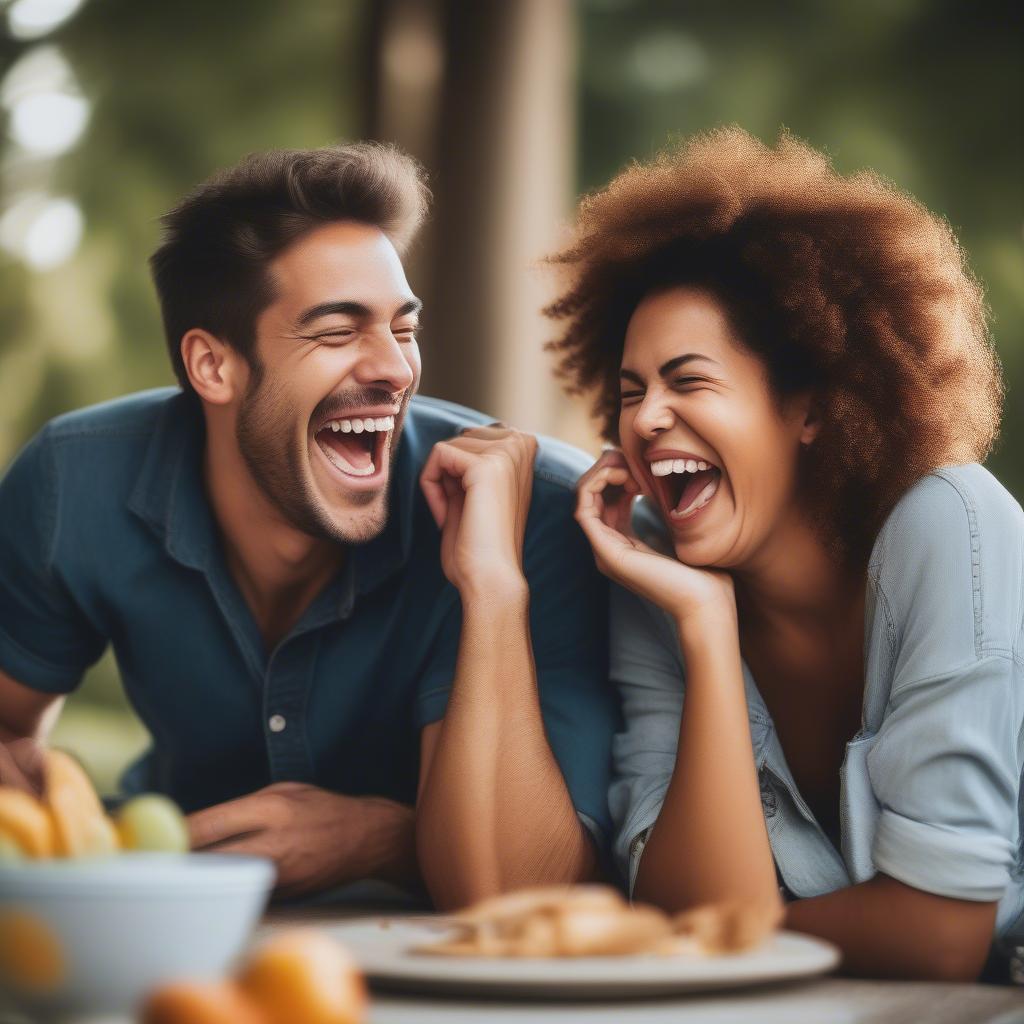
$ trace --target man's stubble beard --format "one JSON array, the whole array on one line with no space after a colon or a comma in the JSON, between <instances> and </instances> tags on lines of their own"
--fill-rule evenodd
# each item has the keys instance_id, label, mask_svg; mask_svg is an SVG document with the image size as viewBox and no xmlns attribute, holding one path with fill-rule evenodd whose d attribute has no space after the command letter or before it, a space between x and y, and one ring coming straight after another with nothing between
<instances>
[{"instance_id":1,"label":"man's stubble beard","mask_svg":"<svg viewBox=\"0 0 1024 1024\"><path fill-rule=\"evenodd\" d=\"M347 545L364 543L379 535L386 525L388 513L387 493L356 492L348 496L353 505L366 507L379 502L379 511L353 529L346 529L335 522L313 493L309 477L303 470L305 454L295 436L288 414L288 403L281 386L266 381L262 365L253 363L251 378L239 410L236 428L236 442L250 473L264 496L296 528L313 537ZM397 447L397 431L392 438L392 458Z\"/></svg>"}]
</instances>

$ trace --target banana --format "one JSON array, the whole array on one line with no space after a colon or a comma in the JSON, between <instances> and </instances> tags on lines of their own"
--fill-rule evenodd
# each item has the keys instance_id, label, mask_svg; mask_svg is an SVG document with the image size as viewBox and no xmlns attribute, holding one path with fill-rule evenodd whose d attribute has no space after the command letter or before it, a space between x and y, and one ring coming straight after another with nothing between
<instances>
[{"instance_id":1,"label":"banana","mask_svg":"<svg viewBox=\"0 0 1024 1024\"><path fill-rule=\"evenodd\" d=\"M58 856L71 857L104 855L116 852L120 848L116 829L107 817L100 801L85 771L74 758L62 751L50 749L45 752L44 770L46 783L44 800L54 824L55 851Z\"/></svg>"},{"instance_id":2,"label":"banana","mask_svg":"<svg viewBox=\"0 0 1024 1024\"><path fill-rule=\"evenodd\" d=\"M51 857L55 853L56 840L53 821L43 806L30 794L11 787L0 786L0 834L17 844L24 855L33 858Z\"/></svg>"}]
</instances>

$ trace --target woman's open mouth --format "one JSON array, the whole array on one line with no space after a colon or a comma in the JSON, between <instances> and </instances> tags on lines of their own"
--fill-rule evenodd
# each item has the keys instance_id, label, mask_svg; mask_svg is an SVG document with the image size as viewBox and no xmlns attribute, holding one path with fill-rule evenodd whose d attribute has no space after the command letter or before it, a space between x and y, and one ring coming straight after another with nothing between
<instances>
[{"instance_id":1,"label":"woman's open mouth","mask_svg":"<svg viewBox=\"0 0 1024 1024\"><path fill-rule=\"evenodd\" d=\"M659 499L667 515L674 521L688 520L705 508L717 492L722 474L718 467L704 460L672 453L655 453L664 457L648 458L650 469Z\"/></svg>"},{"instance_id":2,"label":"woman's open mouth","mask_svg":"<svg viewBox=\"0 0 1024 1024\"><path fill-rule=\"evenodd\" d=\"M325 422L315 434L317 444L331 465L340 473L349 478L369 482L369 478L379 476L387 464L395 418L394 414L374 417L366 416L338 418Z\"/></svg>"}]
</instances>

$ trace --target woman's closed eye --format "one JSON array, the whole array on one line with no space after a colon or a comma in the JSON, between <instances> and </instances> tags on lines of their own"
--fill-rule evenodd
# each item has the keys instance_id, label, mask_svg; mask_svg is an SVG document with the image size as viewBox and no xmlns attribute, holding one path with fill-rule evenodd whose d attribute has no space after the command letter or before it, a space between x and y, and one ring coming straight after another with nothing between
<instances>
[{"instance_id":1,"label":"woman's closed eye","mask_svg":"<svg viewBox=\"0 0 1024 1024\"><path fill-rule=\"evenodd\" d=\"M645 394L645 390L635 389L625 390L620 392L620 401L622 405L628 405L636 402L642 400ZM690 376L683 376L673 380L671 386L675 389L680 389L688 387L689 385L706 383L705 378Z\"/></svg>"}]
</instances>

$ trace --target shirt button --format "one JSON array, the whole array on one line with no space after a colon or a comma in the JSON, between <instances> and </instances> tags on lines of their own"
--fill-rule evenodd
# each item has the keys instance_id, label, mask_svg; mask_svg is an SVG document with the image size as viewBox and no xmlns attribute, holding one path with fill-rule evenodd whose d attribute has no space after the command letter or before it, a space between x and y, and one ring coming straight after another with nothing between
<instances>
[{"instance_id":1,"label":"shirt button","mask_svg":"<svg viewBox=\"0 0 1024 1024\"><path fill-rule=\"evenodd\" d=\"M281 733L286 727L286 719L281 714L274 714L269 719L268 724L271 731L275 733Z\"/></svg>"}]
</instances>

